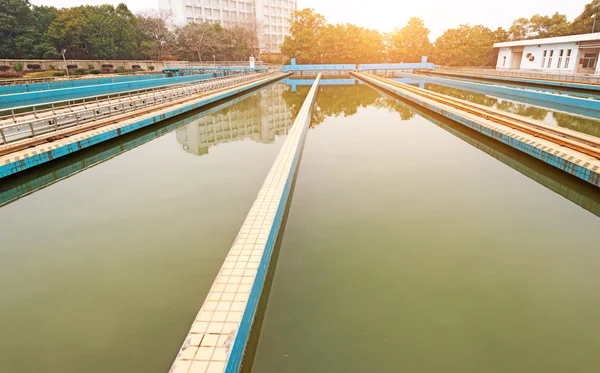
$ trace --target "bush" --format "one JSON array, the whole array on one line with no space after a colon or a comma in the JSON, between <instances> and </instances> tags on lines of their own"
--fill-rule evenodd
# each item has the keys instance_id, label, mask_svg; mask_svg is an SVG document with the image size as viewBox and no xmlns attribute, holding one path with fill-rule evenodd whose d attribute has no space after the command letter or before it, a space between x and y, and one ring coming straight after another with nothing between
<instances>
[{"instance_id":1,"label":"bush","mask_svg":"<svg viewBox=\"0 0 600 373\"><path fill-rule=\"evenodd\" d=\"M74 75L83 75L87 74L87 70L83 68L75 68L72 73Z\"/></svg>"},{"instance_id":2,"label":"bush","mask_svg":"<svg viewBox=\"0 0 600 373\"><path fill-rule=\"evenodd\" d=\"M156 68L154 66L150 65L146 68L150 71L152 71Z\"/></svg>"},{"instance_id":3,"label":"bush","mask_svg":"<svg viewBox=\"0 0 600 373\"><path fill-rule=\"evenodd\" d=\"M136 70L141 69L141 66L139 65L132 65L132 70Z\"/></svg>"},{"instance_id":4,"label":"bush","mask_svg":"<svg viewBox=\"0 0 600 373\"><path fill-rule=\"evenodd\" d=\"M25 74L22 72L12 71L3 71L5 72L0 72L0 79L7 78L20 78Z\"/></svg>"},{"instance_id":5,"label":"bush","mask_svg":"<svg viewBox=\"0 0 600 373\"><path fill-rule=\"evenodd\" d=\"M112 69L114 66L111 64L102 64L101 67L103 69L107 68L108 69Z\"/></svg>"},{"instance_id":6,"label":"bush","mask_svg":"<svg viewBox=\"0 0 600 373\"><path fill-rule=\"evenodd\" d=\"M125 72L125 68L123 66L119 66L115 69L115 73L123 73Z\"/></svg>"},{"instance_id":7,"label":"bush","mask_svg":"<svg viewBox=\"0 0 600 373\"><path fill-rule=\"evenodd\" d=\"M66 72L64 71L54 71L52 75L55 76L59 77L61 76L65 76L66 74Z\"/></svg>"},{"instance_id":8,"label":"bush","mask_svg":"<svg viewBox=\"0 0 600 373\"><path fill-rule=\"evenodd\" d=\"M12 68L15 72L19 72L23 70L24 66L22 63L18 62L13 65L12 64Z\"/></svg>"},{"instance_id":9,"label":"bush","mask_svg":"<svg viewBox=\"0 0 600 373\"><path fill-rule=\"evenodd\" d=\"M55 70L57 69L56 65L52 64L50 64L49 67L50 70Z\"/></svg>"},{"instance_id":10,"label":"bush","mask_svg":"<svg viewBox=\"0 0 600 373\"><path fill-rule=\"evenodd\" d=\"M79 68L78 67L78 65L74 64L72 64L70 65L65 66L70 70Z\"/></svg>"},{"instance_id":11,"label":"bush","mask_svg":"<svg viewBox=\"0 0 600 373\"><path fill-rule=\"evenodd\" d=\"M92 74L96 75L101 73L101 70L96 69L92 69L88 72L91 74Z\"/></svg>"},{"instance_id":12,"label":"bush","mask_svg":"<svg viewBox=\"0 0 600 373\"><path fill-rule=\"evenodd\" d=\"M30 70L39 70L41 69L41 65L39 64L27 64L27 69Z\"/></svg>"},{"instance_id":13,"label":"bush","mask_svg":"<svg viewBox=\"0 0 600 373\"><path fill-rule=\"evenodd\" d=\"M92 64L88 64L88 69L91 70L95 69L95 66Z\"/></svg>"},{"instance_id":14,"label":"bush","mask_svg":"<svg viewBox=\"0 0 600 373\"><path fill-rule=\"evenodd\" d=\"M107 67L103 67L101 70L102 73L111 73L112 71L112 69Z\"/></svg>"},{"instance_id":15,"label":"bush","mask_svg":"<svg viewBox=\"0 0 600 373\"><path fill-rule=\"evenodd\" d=\"M11 68L10 66L4 65L0 65L0 72L5 72L10 70Z\"/></svg>"},{"instance_id":16,"label":"bush","mask_svg":"<svg viewBox=\"0 0 600 373\"><path fill-rule=\"evenodd\" d=\"M56 71L38 71L34 72L27 72L25 76L25 77L30 78L31 78L52 77Z\"/></svg>"}]
</instances>

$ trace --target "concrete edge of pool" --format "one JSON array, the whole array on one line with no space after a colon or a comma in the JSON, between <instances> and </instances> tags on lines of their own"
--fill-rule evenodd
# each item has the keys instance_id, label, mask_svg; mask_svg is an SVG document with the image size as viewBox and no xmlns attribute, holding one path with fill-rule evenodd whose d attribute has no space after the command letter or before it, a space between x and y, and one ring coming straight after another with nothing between
<instances>
[{"instance_id":1,"label":"concrete edge of pool","mask_svg":"<svg viewBox=\"0 0 600 373\"><path fill-rule=\"evenodd\" d=\"M311 113L321 75L319 73L309 92L243 224L171 368L169 373L236 373L240 370L260 300L275 244L279 234L292 184L311 119Z\"/></svg>"},{"instance_id":2,"label":"concrete edge of pool","mask_svg":"<svg viewBox=\"0 0 600 373\"><path fill-rule=\"evenodd\" d=\"M201 97L194 101L172 106L130 119L126 119L118 123L104 126L55 141L30 148L24 153L18 152L0 156L0 179L49 161L114 138L127 133L202 107L212 103L241 93L262 85L267 84L289 75L288 73L281 73L257 79L240 86L231 88Z\"/></svg>"}]
</instances>

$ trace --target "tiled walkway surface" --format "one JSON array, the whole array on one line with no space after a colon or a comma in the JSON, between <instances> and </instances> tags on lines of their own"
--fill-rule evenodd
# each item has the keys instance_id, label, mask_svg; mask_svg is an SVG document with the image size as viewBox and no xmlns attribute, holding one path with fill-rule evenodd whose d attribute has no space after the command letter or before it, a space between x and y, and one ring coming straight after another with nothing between
<instances>
[{"instance_id":1,"label":"tiled walkway surface","mask_svg":"<svg viewBox=\"0 0 600 373\"><path fill-rule=\"evenodd\" d=\"M235 372L239 370L266 275L273 249L281 223L291 185L310 120L310 115L320 77L315 81L252 207L245 220L201 309L193 323L190 331L170 371L172 373L208 373Z\"/></svg>"}]
</instances>

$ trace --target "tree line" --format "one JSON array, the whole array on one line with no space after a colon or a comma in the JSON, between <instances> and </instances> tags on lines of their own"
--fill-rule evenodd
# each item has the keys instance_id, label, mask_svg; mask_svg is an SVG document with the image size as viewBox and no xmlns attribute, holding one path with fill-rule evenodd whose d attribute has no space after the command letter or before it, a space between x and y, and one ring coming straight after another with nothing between
<instances>
[{"instance_id":1,"label":"tree line","mask_svg":"<svg viewBox=\"0 0 600 373\"><path fill-rule=\"evenodd\" d=\"M61 52L66 49L65 58L82 59L146 59L173 60L178 59L195 60L246 60L249 56L258 54L258 35L256 25L249 22L225 29L218 24L200 23L193 23L177 28L171 23L170 14L154 11L133 14L123 2L118 5L80 6L60 9L50 6L38 6L30 4L28 0L0 0L0 58L45 59L62 58Z\"/></svg>"},{"instance_id":2,"label":"tree line","mask_svg":"<svg viewBox=\"0 0 600 373\"><path fill-rule=\"evenodd\" d=\"M421 18L411 17L406 25L389 33L385 33L351 24L329 24L324 16L311 9L304 9L293 12L290 28L290 35L286 37L281 48L283 54L292 57L296 57L298 63L366 63L389 62L419 62L422 56L428 56L430 61L440 64L454 66L495 66L497 54L493 47L493 43L515 40L555 37L592 32L594 16L600 12L600 0L594 0L587 4L581 14L570 23L565 15L559 13L549 16L536 14L530 18L517 18L508 29L500 28L492 30L482 25L472 25L464 24L446 31L432 43L429 38L430 32ZM600 31L600 22L597 30Z\"/></svg>"}]
</instances>

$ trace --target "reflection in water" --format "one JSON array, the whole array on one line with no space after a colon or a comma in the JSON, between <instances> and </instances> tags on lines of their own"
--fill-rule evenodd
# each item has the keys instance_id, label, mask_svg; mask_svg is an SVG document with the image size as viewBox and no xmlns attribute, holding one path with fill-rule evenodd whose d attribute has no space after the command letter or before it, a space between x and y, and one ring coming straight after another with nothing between
<instances>
[{"instance_id":1,"label":"reflection in water","mask_svg":"<svg viewBox=\"0 0 600 373\"><path fill-rule=\"evenodd\" d=\"M394 98L383 93L389 98L408 110L414 112L476 148L497 159L517 171L595 215L600 217L600 194L596 188L549 165L497 141L445 118L432 111L424 109L399 98Z\"/></svg>"},{"instance_id":2,"label":"reflection in water","mask_svg":"<svg viewBox=\"0 0 600 373\"><path fill-rule=\"evenodd\" d=\"M236 133L235 137L230 136L228 141L249 137L264 143L272 142L275 135L286 130L283 128L285 121L279 117L284 114L291 126L291 118L289 112L281 101L281 89L289 89L284 85L279 84L263 88L260 92L252 91L236 98L208 108L199 113L193 114L183 118L170 119L155 125L137 130L95 146L25 171L4 179L0 185L0 206L4 205L24 196L44 188L49 185L92 167L177 129L182 129L183 133L177 132L176 137L181 144L188 139L182 137L208 122L214 122L217 117L237 115L232 113L244 112L241 118L248 123L250 128L245 128L243 133ZM276 112L277 123L275 127L269 127L268 123L263 127L254 125L258 120L255 114L265 113L271 111ZM224 141L226 134L222 130L215 134L219 140L215 142L206 142L196 147L197 155L201 151L208 152L208 146ZM252 107L262 108L251 111ZM269 121L272 116L264 117ZM264 108L270 104L272 108Z\"/></svg>"},{"instance_id":3,"label":"reflection in water","mask_svg":"<svg viewBox=\"0 0 600 373\"><path fill-rule=\"evenodd\" d=\"M204 116L187 125L176 130L176 138L186 152L200 156L208 153L210 147L221 143L247 139L262 143L272 143L277 135L285 134L292 123L292 119L295 115L282 98L282 93L291 89L283 84L277 84L264 89L257 94L246 99L233 107L229 107L211 115ZM305 96L294 94L303 100Z\"/></svg>"},{"instance_id":4,"label":"reflection in water","mask_svg":"<svg viewBox=\"0 0 600 373\"><path fill-rule=\"evenodd\" d=\"M548 124L556 125L595 136L600 137L600 121L589 118L583 117L562 112L558 112L513 101L505 100L469 91L432 84L426 84L425 88L432 91L458 98L504 111L523 116L536 120L543 121Z\"/></svg>"},{"instance_id":5,"label":"reflection in water","mask_svg":"<svg viewBox=\"0 0 600 373\"><path fill-rule=\"evenodd\" d=\"M341 115L345 117L351 116L357 113L358 109L373 106L380 108L385 108L392 112L397 112L402 120L410 120L414 115L412 112L389 97L383 96L377 91L364 84L352 84L354 85L332 86L320 86L312 113L311 128L323 122L328 117L335 117ZM283 92L283 98L293 114L297 114L310 87L311 86L297 86L297 91L300 95L290 90Z\"/></svg>"}]
</instances>

